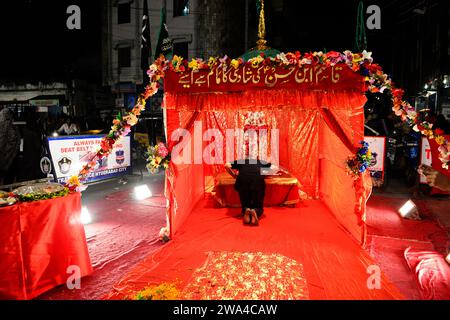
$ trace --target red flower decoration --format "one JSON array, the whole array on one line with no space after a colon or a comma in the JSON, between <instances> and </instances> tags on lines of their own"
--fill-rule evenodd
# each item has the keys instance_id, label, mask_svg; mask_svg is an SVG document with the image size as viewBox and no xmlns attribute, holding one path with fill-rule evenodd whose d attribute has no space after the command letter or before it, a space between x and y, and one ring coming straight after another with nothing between
<instances>
[{"instance_id":1,"label":"red flower decoration","mask_svg":"<svg viewBox=\"0 0 450 320\"><path fill-rule=\"evenodd\" d=\"M376 64L369 64L365 67L372 73L375 74L380 71L382 71L382 69L380 65Z\"/></svg>"},{"instance_id":2,"label":"red flower decoration","mask_svg":"<svg viewBox=\"0 0 450 320\"><path fill-rule=\"evenodd\" d=\"M442 129L438 128L435 130L435 134L438 135L443 135L444 133L444 131Z\"/></svg>"},{"instance_id":3,"label":"red flower decoration","mask_svg":"<svg viewBox=\"0 0 450 320\"><path fill-rule=\"evenodd\" d=\"M402 99L402 98L404 94L404 90L400 89L394 89L392 92L392 93L394 97L394 98L401 99Z\"/></svg>"},{"instance_id":4,"label":"red flower decoration","mask_svg":"<svg viewBox=\"0 0 450 320\"><path fill-rule=\"evenodd\" d=\"M305 53L304 56L304 58L308 59L313 60L314 58L313 54L309 53Z\"/></svg>"},{"instance_id":5,"label":"red flower decoration","mask_svg":"<svg viewBox=\"0 0 450 320\"><path fill-rule=\"evenodd\" d=\"M109 152L112 148L115 142L115 140L109 137L102 139L101 144L101 148L104 153L105 153Z\"/></svg>"}]
</instances>

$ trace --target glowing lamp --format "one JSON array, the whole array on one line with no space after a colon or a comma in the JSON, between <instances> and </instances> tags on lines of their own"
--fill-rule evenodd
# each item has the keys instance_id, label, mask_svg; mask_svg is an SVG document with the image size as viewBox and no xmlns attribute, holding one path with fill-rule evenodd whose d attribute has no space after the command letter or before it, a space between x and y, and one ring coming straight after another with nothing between
<instances>
[{"instance_id":1,"label":"glowing lamp","mask_svg":"<svg viewBox=\"0 0 450 320\"><path fill-rule=\"evenodd\" d=\"M399 210L398 212L402 218L407 219L416 220L420 220L419 212L416 206L412 200L408 200Z\"/></svg>"},{"instance_id":2,"label":"glowing lamp","mask_svg":"<svg viewBox=\"0 0 450 320\"><path fill-rule=\"evenodd\" d=\"M52 136L54 137L58 137L59 136L57 132L53 132Z\"/></svg>"},{"instance_id":3,"label":"glowing lamp","mask_svg":"<svg viewBox=\"0 0 450 320\"><path fill-rule=\"evenodd\" d=\"M80 222L84 225L90 224L92 222L92 218L87 207L83 207L81 211L80 220Z\"/></svg>"},{"instance_id":4,"label":"glowing lamp","mask_svg":"<svg viewBox=\"0 0 450 320\"><path fill-rule=\"evenodd\" d=\"M134 196L136 200L144 200L149 198L152 197L152 193L148 187L147 185L142 185L140 186L136 186L134 189Z\"/></svg>"}]
</instances>

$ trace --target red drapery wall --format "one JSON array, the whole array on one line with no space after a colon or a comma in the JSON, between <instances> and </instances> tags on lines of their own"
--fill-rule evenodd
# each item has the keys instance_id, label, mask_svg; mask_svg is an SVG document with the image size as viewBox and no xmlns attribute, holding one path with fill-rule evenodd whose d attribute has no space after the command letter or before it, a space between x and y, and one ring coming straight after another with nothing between
<instances>
[{"instance_id":1,"label":"red drapery wall","mask_svg":"<svg viewBox=\"0 0 450 320\"><path fill-rule=\"evenodd\" d=\"M360 90L323 91L279 89L281 90L259 90L234 93L199 93L190 95L167 93L165 97L165 106L167 110L167 131L169 140L175 129L182 128L188 129L194 137L194 121L201 121L202 135L208 128L218 128L225 137L225 129L243 129L244 114L249 111L264 111L268 128L279 129L280 137L280 148L279 153L280 165L286 167L302 183L302 189L312 198L321 198L351 234L359 241L364 240L364 226L365 202L370 189L365 177L357 185L345 170L345 160L355 152L359 141L363 140L364 117L363 108L365 97ZM172 165L174 177L169 177L167 194L170 202L169 209L172 233L176 232L177 227L183 222L197 201L204 195L205 181L211 181L211 177L223 170L223 165ZM209 143L203 142L203 148Z\"/></svg>"},{"instance_id":2,"label":"red drapery wall","mask_svg":"<svg viewBox=\"0 0 450 320\"><path fill-rule=\"evenodd\" d=\"M170 205L167 210L168 222L172 236L185 220L196 204L204 195L204 183L203 166L198 164L188 165L190 164L183 164L177 165L171 162L166 178L165 193ZM173 132L180 128L184 128L189 131L193 138L193 129L194 121L199 119L199 113L190 111L180 112L173 110L167 110L166 123L169 141ZM191 138L184 141L191 144L191 153L193 150L193 143ZM172 141L168 145L171 150L176 142Z\"/></svg>"},{"instance_id":3,"label":"red drapery wall","mask_svg":"<svg viewBox=\"0 0 450 320\"><path fill-rule=\"evenodd\" d=\"M320 162L319 166L320 178L320 198L331 210L339 221L359 242L364 243L365 239L365 206L371 191L371 181L366 172L359 181L353 180L346 172L345 164L347 157L355 152L355 146L364 139L364 113L363 106L365 97L358 95L348 96L349 100L330 101L329 107L324 107L321 111L323 121L320 128L320 151L319 156Z\"/></svg>"},{"instance_id":4,"label":"red drapery wall","mask_svg":"<svg viewBox=\"0 0 450 320\"><path fill-rule=\"evenodd\" d=\"M270 147L271 142L270 135L273 129L279 129L279 157L280 165L286 168L296 176L301 177L300 181L302 185L302 189L312 198L318 197L318 164L317 160L318 150L318 141L319 115L318 110L304 108L297 106L287 106L283 108L276 108L267 110L261 109L265 115L265 122L268 128L268 155L271 156L272 151ZM227 129L243 128L246 111L228 111L214 111L203 112L200 118L203 124L203 132L211 128L218 129L225 138ZM212 181L212 177L224 171L223 164L213 165L204 164L206 181ZM234 147L234 156L232 160L238 159L238 142L235 138ZM225 151L222 156L222 161L224 164L227 159ZM202 145L206 146L210 142L206 142Z\"/></svg>"}]
</instances>

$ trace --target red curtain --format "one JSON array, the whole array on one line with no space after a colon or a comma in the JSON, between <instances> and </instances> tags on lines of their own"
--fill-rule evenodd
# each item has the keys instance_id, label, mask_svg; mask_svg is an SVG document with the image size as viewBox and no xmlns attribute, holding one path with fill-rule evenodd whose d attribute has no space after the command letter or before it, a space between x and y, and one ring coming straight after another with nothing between
<instances>
[{"instance_id":1,"label":"red curtain","mask_svg":"<svg viewBox=\"0 0 450 320\"><path fill-rule=\"evenodd\" d=\"M167 209L167 215L171 235L173 235L179 227L185 220L197 202L204 197L204 183L203 166L200 164L176 164L172 161L166 175L165 192L166 196L169 201L169 206ZM173 151L175 145L180 141L192 146L187 151L193 153L194 144L192 138L183 138L180 140L172 141L171 136L179 129L187 130L193 138L195 120L199 119L200 113L188 111L184 112L180 112L172 110L167 110L166 122L168 138L168 145L170 150Z\"/></svg>"},{"instance_id":2,"label":"red curtain","mask_svg":"<svg viewBox=\"0 0 450 320\"><path fill-rule=\"evenodd\" d=\"M363 140L364 108L365 97L361 91L308 91L282 89L278 90L264 90L227 93L165 94L165 104L167 111L167 130L169 139L174 131L179 128L185 128L194 135L194 121L201 121L201 135L210 128L219 129L225 141L226 129L244 129L245 114L250 111L264 111L264 121L270 131L275 129L279 129L279 164L289 170L302 184L302 190L306 192L310 198L322 199L346 228L360 241L364 238L364 224L365 204L370 188L365 179L356 184L345 172L345 160L355 152L359 141ZM223 165L212 165L204 164L200 167L185 165L173 165L175 176L173 180L178 182L180 191L175 202L172 196L178 192L168 193L171 207L176 206L176 210L171 210L172 224L179 225L178 221L183 220L192 208L191 202L183 204L179 199L183 197L180 193L190 194L189 199L200 199L206 189L210 188L214 176L223 171ZM202 151L211 142L202 142ZM225 151L222 156L225 163L226 157ZM233 156L238 157L236 148ZM182 177L189 174L189 178Z\"/></svg>"}]
</instances>

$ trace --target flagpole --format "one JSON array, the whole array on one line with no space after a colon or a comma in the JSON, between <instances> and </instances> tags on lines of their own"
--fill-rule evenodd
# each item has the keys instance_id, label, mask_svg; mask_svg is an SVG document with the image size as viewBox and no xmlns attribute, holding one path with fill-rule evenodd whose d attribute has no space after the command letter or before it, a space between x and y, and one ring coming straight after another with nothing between
<instances>
[{"instance_id":1,"label":"flagpole","mask_svg":"<svg viewBox=\"0 0 450 320\"><path fill-rule=\"evenodd\" d=\"M143 0L142 28L141 33L141 68L143 72L143 83L144 91L146 86L149 83L149 79L147 75L147 71L149 67L149 59L151 59L151 48L150 25L150 19L148 11L148 0Z\"/></svg>"},{"instance_id":2,"label":"flagpole","mask_svg":"<svg viewBox=\"0 0 450 320\"><path fill-rule=\"evenodd\" d=\"M269 48L266 46L267 42L265 39L266 35L265 17L264 4L264 0L259 0L260 6L259 18L258 31L258 35L257 48L259 50L266 50Z\"/></svg>"}]
</instances>

